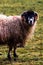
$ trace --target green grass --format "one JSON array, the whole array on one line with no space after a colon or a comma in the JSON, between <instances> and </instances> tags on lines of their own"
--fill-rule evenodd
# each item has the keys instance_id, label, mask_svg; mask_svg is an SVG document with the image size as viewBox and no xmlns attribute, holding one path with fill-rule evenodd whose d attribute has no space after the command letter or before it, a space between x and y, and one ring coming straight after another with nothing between
<instances>
[{"instance_id":1,"label":"green grass","mask_svg":"<svg viewBox=\"0 0 43 65\"><path fill-rule=\"evenodd\" d=\"M7 58L7 54L8 50L7 46L2 45L4 46L0 46L0 54L3 54L1 55L0 56L0 65L43 65L43 0L0 0L0 13L2 13L8 15L20 15L23 11L31 9L38 12L39 16L39 21L37 23L36 29L34 34L34 38L32 40L28 40L27 39L25 48L21 48L17 49L18 58L16 62L15 63L13 59L12 58L12 62L8 61L9 60L5 60L3 59ZM13 52L12 53L13 55ZM12 55L12 57L13 57L13 56Z\"/></svg>"}]
</instances>

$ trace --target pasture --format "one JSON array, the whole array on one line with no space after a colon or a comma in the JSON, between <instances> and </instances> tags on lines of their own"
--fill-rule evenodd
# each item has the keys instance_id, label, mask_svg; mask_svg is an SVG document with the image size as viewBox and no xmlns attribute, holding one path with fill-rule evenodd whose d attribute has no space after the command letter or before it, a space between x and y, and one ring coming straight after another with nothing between
<instances>
[{"instance_id":1,"label":"pasture","mask_svg":"<svg viewBox=\"0 0 43 65\"><path fill-rule=\"evenodd\" d=\"M38 12L39 15L39 19L36 26L36 29L35 29L34 37L32 38L32 40L30 40L28 39L26 40L26 45L25 45L25 48L17 48L16 52L17 51L18 57L16 62L13 59L12 60L11 62L7 60L6 58L7 58L7 52L8 52L8 48L7 45L4 45L2 46L0 45L0 65L43 65L43 0L0 0L0 14L2 14L2 13L8 16L8 15L20 15L23 11L31 9ZM12 57L13 58L13 55L12 54L13 54L13 49L11 53ZM6 59L6 60L5 60Z\"/></svg>"}]
</instances>

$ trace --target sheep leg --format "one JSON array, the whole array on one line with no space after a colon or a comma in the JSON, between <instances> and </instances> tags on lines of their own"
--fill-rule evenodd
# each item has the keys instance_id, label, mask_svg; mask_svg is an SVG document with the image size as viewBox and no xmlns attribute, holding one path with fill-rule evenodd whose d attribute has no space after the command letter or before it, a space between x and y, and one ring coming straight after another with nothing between
<instances>
[{"instance_id":1,"label":"sheep leg","mask_svg":"<svg viewBox=\"0 0 43 65\"><path fill-rule=\"evenodd\" d=\"M16 61L16 59L18 56L16 53L16 45L14 48L14 61Z\"/></svg>"},{"instance_id":2,"label":"sheep leg","mask_svg":"<svg viewBox=\"0 0 43 65\"><path fill-rule=\"evenodd\" d=\"M9 46L8 57L9 60L11 60L11 53L10 55L12 48L13 47Z\"/></svg>"},{"instance_id":3,"label":"sheep leg","mask_svg":"<svg viewBox=\"0 0 43 65\"><path fill-rule=\"evenodd\" d=\"M18 57L18 55L16 53L16 48L14 46L14 57Z\"/></svg>"}]
</instances>

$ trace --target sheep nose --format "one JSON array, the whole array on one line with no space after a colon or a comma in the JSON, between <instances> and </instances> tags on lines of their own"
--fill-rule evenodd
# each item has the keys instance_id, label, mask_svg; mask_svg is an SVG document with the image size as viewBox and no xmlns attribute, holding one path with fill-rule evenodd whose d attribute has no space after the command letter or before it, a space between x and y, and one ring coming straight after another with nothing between
<instances>
[{"instance_id":1,"label":"sheep nose","mask_svg":"<svg viewBox=\"0 0 43 65\"><path fill-rule=\"evenodd\" d=\"M30 24L32 24L32 21L30 21Z\"/></svg>"}]
</instances>

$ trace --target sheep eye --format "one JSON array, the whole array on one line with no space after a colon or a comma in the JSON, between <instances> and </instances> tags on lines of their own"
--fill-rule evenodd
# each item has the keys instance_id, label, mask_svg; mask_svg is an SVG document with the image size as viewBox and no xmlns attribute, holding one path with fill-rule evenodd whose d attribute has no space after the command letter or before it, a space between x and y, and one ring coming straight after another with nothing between
<instances>
[{"instance_id":1,"label":"sheep eye","mask_svg":"<svg viewBox=\"0 0 43 65\"><path fill-rule=\"evenodd\" d=\"M28 20L30 19L29 17Z\"/></svg>"}]
</instances>

